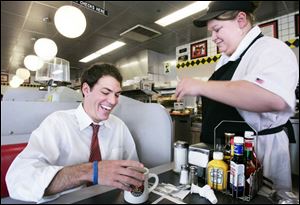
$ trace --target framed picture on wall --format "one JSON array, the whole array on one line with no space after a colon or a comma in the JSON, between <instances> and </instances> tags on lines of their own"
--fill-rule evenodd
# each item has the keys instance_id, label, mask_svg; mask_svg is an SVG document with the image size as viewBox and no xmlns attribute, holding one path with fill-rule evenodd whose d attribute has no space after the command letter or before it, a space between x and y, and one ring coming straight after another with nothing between
<instances>
[{"instance_id":1,"label":"framed picture on wall","mask_svg":"<svg viewBox=\"0 0 300 205\"><path fill-rule=\"evenodd\" d=\"M295 17L295 36L299 36L299 14L296 14Z\"/></svg>"},{"instance_id":2,"label":"framed picture on wall","mask_svg":"<svg viewBox=\"0 0 300 205\"><path fill-rule=\"evenodd\" d=\"M207 41L205 41L207 40L191 44L190 49L190 51L191 59L194 59L207 56Z\"/></svg>"},{"instance_id":3,"label":"framed picture on wall","mask_svg":"<svg viewBox=\"0 0 300 205\"><path fill-rule=\"evenodd\" d=\"M23 84L30 84L30 79L31 81L30 76L28 79L24 80Z\"/></svg>"},{"instance_id":4,"label":"framed picture on wall","mask_svg":"<svg viewBox=\"0 0 300 205\"><path fill-rule=\"evenodd\" d=\"M263 34L267 36L272 36L270 37L278 38L278 24L277 20L275 20L270 22L269 22L258 25L261 29Z\"/></svg>"},{"instance_id":5,"label":"framed picture on wall","mask_svg":"<svg viewBox=\"0 0 300 205\"><path fill-rule=\"evenodd\" d=\"M1 73L1 83L7 83L9 79L9 78L8 74Z\"/></svg>"}]
</instances>

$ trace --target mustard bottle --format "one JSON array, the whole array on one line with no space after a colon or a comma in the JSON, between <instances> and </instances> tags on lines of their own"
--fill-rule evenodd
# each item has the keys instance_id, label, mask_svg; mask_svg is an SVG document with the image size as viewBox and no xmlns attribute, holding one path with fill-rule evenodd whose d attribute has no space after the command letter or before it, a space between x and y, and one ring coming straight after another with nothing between
<instances>
[{"instance_id":1,"label":"mustard bottle","mask_svg":"<svg viewBox=\"0 0 300 205\"><path fill-rule=\"evenodd\" d=\"M210 161L207 166L207 181L209 186L213 189L221 191L222 190L226 190L227 186L227 178L228 172L227 174L228 168L228 167L227 163L223 161L223 153L221 152L213 152L213 160Z\"/></svg>"}]
</instances>

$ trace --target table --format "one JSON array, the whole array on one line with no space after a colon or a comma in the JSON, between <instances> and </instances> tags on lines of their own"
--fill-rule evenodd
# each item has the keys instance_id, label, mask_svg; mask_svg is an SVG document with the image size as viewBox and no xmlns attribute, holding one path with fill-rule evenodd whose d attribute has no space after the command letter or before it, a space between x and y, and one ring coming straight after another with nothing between
<instances>
[{"instance_id":1,"label":"table","mask_svg":"<svg viewBox=\"0 0 300 205\"><path fill-rule=\"evenodd\" d=\"M75 191L62 196L55 200L46 203L53 204L71 203L76 204L97 204L102 203L106 204L117 203L126 203L123 198L123 192L122 190L100 185L97 185L84 188L80 190ZM172 171L173 163L169 163L157 167L151 168L150 172L158 174L160 182L171 183L175 185L179 185L179 178L180 176ZM266 204L273 204L268 198L261 196L257 195L254 199L249 202L247 202L237 199L232 198L232 197L220 192L215 191L216 196L218 200L218 203L235 204L245 204L249 203ZM189 194L183 201L184 203L191 204L205 204L210 203L206 198L201 197L197 194ZM24 202L16 200L9 198L1 199L1 204L10 203L24 203ZM151 203L161 197L158 194L150 193L147 203ZM169 204L174 202L165 199L158 202L160 204ZM200 183L199 183L200 188L205 185Z\"/></svg>"}]
</instances>

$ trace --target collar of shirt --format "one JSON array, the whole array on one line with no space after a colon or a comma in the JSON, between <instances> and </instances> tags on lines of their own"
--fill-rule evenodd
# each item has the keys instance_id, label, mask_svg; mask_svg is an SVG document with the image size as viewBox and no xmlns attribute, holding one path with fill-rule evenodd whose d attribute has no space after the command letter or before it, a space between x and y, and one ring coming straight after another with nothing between
<instances>
[{"instance_id":1,"label":"collar of shirt","mask_svg":"<svg viewBox=\"0 0 300 205\"><path fill-rule=\"evenodd\" d=\"M104 127L111 128L109 117L108 120L102 121L99 123L95 123L85 111L81 102L80 104L77 108L75 114L79 124L80 130L82 130L90 126L91 123L98 124L100 125L100 128L102 128L104 124Z\"/></svg>"},{"instance_id":2,"label":"collar of shirt","mask_svg":"<svg viewBox=\"0 0 300 205\"><path fill-rule=\"evenodd\" d=\"M250 30L242 40L236 50L231 56L227 56L226 54L222 53L222 55L216 67L217 69L224 65L225 64L229 61L234 61L238 59L243 52L257 36L261 33L261 30L257 25Z\"/></svg>"}]
</instances>

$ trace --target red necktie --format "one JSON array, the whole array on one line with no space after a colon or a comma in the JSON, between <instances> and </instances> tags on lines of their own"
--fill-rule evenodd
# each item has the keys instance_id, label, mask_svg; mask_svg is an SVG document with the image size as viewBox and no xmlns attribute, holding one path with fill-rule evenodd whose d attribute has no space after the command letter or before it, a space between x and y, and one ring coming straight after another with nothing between
<instances>
[{"instance_id":1,"label":"red necktie","mask_svg":"<svg viewBox=\"0 0 300 205\"><path fill-rule=\"evenodd\" d=\"M97 161L101 161L101 154L99 145L98 140L98 132L100 125L97 125L92 123L91 125L93 128L93 133L90 149L90 155L89 162Z\"/></svg>"}]
</instances>

